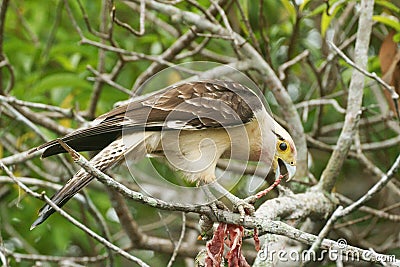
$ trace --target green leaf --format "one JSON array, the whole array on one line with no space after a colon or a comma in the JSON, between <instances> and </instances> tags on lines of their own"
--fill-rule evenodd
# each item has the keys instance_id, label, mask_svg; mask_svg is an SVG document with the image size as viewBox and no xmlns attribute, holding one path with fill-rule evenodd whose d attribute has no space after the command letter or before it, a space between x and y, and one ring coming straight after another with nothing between
<instances>
[{"instance_id":1,"label":"green leaf","mask_svg":"<svg viewBox=\"0 0 400 267\"><path fill-rule=\"evenodd\" d=\"M397 43L399 43L400 41L400 33L398 33L393 36L393 41Z\"/></svg>"},{"instance_id":2,"label":"green leaf","mask_svg":"<svg viewBox=\"0 0 400 267\"><path fill-rule=\"evenodd\" d=\"M285 8L289 15L292 22L293 23L295 23L297 15L296 16L296 11L294 6L293 5L291 1L287 0L281 0L281 2Z\"/></svg>"},{"instance_id":3,"label":"green leaf","mask_svg":"<svg viewBox=\"0 0 400 267\"><path fill-rule=\"evenodd\" d=\"M53 58L66 70L71 71L76 71L79 65L77 64L79 64L82 57L80 54L76 53L71 56L67 56L63 54L58 55Z\"/></svg>"},{"instance_id":4,"label":"green leaf","mask_svg":"<svg viewBox=\"0 0 400 267\"><path fill-rule=\"evenodd\" d=\"M329 27L331 21L333 17L334 16L331 16L327 15L327 12L323 12L321 22L321 34L324 38L326 33L326 32Z\"/></svg>"},{"instance_id":5,"label":"green leaf","mask_svg":"<svg viewBox=\"0 0 400 267\"><path fill-rule=\"evenodd\" d=\"M332 10L332 7L335 2L338 2L337 1L333 1L331 4L330 2L329 9L330 10L326 10L328 7L327 5L324 12L322 13L321 24L321 35L324 37L328 28L329 28L330 23L340 9L344 3L340 3L340 4L334 6L334 10Z\"/></svg>"},{"instance_id":6,"label":"green leaf","mask_svg":"<svg viewBox=\"0 0 400 267\"><path fill-rule=\"evenodd\" d=\"M395 5L396 4L391 3L391 1L383 0L379 0L375 1L375 4L378 5L385 7L390 10L394 12L394 13L398 13L400 12L400 8Z\"/></svg>"},{"instance_id":7,"label":"green leaf","mask_svg":"<svg viewBox=\"0 0 400 267\"><path fill-rule=\"evenodd\" d=\"M91 84L85 80L83 79L79 79L76 74L70 73L57 73L55 74L49 75L44 78L38 83L34 86L32 90L36 91L38 93L43 93L52 89L57 88L78 88L88 90L92 89L91 88Z\"/></svg>"},{"instance_id":8,"label":"green leaf","mask_svg":"<svg viewBox=\"0 0 400 267\"><path fill-rule=\"evenodd\" d=\"M328 6L324 3L325 4L322 4L315 8L309 13L305 16L308 17L312 17L316 15L321 14L324 12L326 12L326 7Z\"/></svg>"},{"instance_id":9,"label":"green leaf","mask_svg":"<svg viewBox=\"0 0 400 267\"><path fill-rule=\"evenodd\" d=\"M396 31L400 31L400 22L394 18L386 16L379 15L375 15L374 17L373 15L373 20L377 21L378 22L382 23L390 27L395 29Z\"/></svg>"},{"instance_id":10,"label":"green leaf","mask_svg":"<svg viewBox=\"0 0 400 267\"><path fill-rule=\"evenodd\" d=\"M302 4L299 6L299 10L302 12L304 10L308 3L310 3L310 0L304 0Z\"/></svg>"},{"instance_id":11,"label":"green leaf","mask_svg":"<svg viewBox=\"0 0 400 267\"><path fill-rule=\"evenodd\" d=\"M241 7L243 11L245 17L246 16L249 20L249 12L248 1L246 0L239 0L238 3ZM239 21L241 29L243 30L246 35L249 35L248 30L245 24L243 19L240 19ZM240 18L241 18L241 15L239 9L237 9L237 17Z\"/></svg>"},{"instance_id":12,"label":"green leaf","mask_svg":"<svg viewBox=\"0 0 400 267\"><path fill-rule=\"evenodd\" d=\"M243 11L246 16L248 16L249 12L249 1L245 0L239 0L240 3L242 7Z\"/></svg>"}]
</instances>

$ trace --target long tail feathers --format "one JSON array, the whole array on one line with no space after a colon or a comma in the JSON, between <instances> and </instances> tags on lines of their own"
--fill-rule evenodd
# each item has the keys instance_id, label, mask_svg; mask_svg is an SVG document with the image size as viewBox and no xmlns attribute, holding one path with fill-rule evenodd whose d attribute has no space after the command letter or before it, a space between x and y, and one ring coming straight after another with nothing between
<instances>
[{"instance_id":1,"label":"long tail feathers","mask_svg":"<svg viewBox=\"0 0 400 267\"><path fill-rule=\"evenodd\" d=\"M114 141L101 151L94 157L90 161L94 167L102 171L104 171L119 162L124 158L124 154L132 152L138 160L139 159L146 155L146 139L150 135L144 135L143 134L131 137L130 137L127 144L127 139L120 138ZM84 187L92 181L93 177L82 169L81 169L50 199L58 206L61 207ZM31 230L46 220L49 216L56 211L49 205L47 204L40 209L38 217L31 226ZM130 148L128 152L127 146Z\"/></svg>"},{"instance_id":2,"label":"long tail feathers","mask_svg":"<svg viewBox=\"0 0 400 267\"><path fill-rule=\"evenodd\" d=\"M56 194L52 196L51 200L58 206L61 207L67 202L84 187L92 181L93 177L89 174L82 170L81 170L71 178ZM55 212L55 211L50 205L46 204L40 209L38 217L31 226L30 230L34 229L38 225L44 222L49 216Z\"/></svg>"}]
</instances>

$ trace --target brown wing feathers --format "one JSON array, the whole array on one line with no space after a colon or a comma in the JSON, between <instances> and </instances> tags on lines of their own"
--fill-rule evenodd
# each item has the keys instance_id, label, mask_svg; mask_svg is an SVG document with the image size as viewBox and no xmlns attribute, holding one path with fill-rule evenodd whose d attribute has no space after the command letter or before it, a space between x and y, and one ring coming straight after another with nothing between
<instances>
[{"instance_id":1,"label":"brown wing feathers","mask_svg":"<svg viewBox=\"0 0 400 267\"><path fill-rule=\"evenodd\" d=\"M147 98L143 98L117 108L99 117L100 121L97 125L84 129L77 130L61 139L77 151L94 151L103 149L122 134L122 128L134 131L147 130L175 129L182 128L189 130L231 126L249 122L254 116L253 109L261 108L261 102L249 89L237 83L224 81L201 81L172 86L153 94ZM41 157L46 157L66 151L54 140L39 146L38 149L46 148ZM252 103L252 107L247 103Z\"/></svg>"}]
</instances>

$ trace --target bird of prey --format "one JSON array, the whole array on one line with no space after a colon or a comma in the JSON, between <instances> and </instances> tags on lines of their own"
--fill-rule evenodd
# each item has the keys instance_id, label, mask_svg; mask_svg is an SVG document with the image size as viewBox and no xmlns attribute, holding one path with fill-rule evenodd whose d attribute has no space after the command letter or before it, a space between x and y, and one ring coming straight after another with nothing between
<instances>
[{"instance_id":1,"label":"bird of prey","mask_svg":"<svg viewBox=\"0 0 400 267\"><path fill-rule=\"evenodd\" d=\"M236 82L221 80L201 80L199 81L179 83L147 95L134 98L129 102L97 118L92 126L74 131L60 139L77 151L101 151L90 160L91 165L104 172L123 160L125 155L130 154L134 161L153 154L165 158L172 168L181 171L188 181L204 184L214 182L216 178L215 170L219 158L269 163L278 178L285 168L289 179L294 176L296 164L296 150L294 142L288 132L273 119L266 110L260 97L246 86ZM81 169L50 199L60 207L93 180L93 176ZM42 158L66 152L56 139L40 146L35 150L43 150ZM42 223L56 210L47 204L39 212L39 217L32 225L31 229Z\"/></svg>"}]
</instances>

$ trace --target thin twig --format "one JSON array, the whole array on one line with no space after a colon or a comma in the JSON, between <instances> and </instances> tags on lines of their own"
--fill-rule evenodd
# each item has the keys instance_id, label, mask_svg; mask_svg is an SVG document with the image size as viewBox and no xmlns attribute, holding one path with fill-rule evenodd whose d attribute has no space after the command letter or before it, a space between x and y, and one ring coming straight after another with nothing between
<instances>
[{"instance_id":1,"label":"thin twig","mask_svg":"<svg viewBox=\"0 0 400 267\"><path fill-rule=\"evenodd\" d=\"M395 105L396 105L396 111L399 118L400 116L399 110L397 105L399 97L397 93L394 89L394 87L388 84L375 73L375 72L371 73L365 70L365 69L358 65L350 59L333 43L329 41L328 42L333 49L339 56L345 60L345 62L360 72L364 75L375 80L376 81L380 84L390 93Z\"/></svg>"},{"instance_id":2,"label":"thin twig","mask_svg":"<svg viewBox=\"0 0 400 267\"><path fill-rule=\"evenodd\" d=\"M87 117L90 119L94 119L97 105L99 101L102 90L104 85L103 81L99 79L100 80L95 80L93 87L93 91L89 102L89 106L87 110ZM104 35L110 38L112 34L110 29L110 32L107 26L108 18L109 7L108 9L108 0L103 0L101 6L100 32ZM105 71L105 65L106 53L104 49L99 49L98 54L97 72L101 73ZM101 38L101 43L106 43L109 38Z\"/></svg>"},{"instance_id":3,"label":"thin twig","mask_svg":"<svg viewBox=\"0 0 400 267\"><path fill-rule=\"evenodd\" d=\"M9 81L7 85L7 86L4 91L5 93L9 93L14 86L15 82L15 74L13 66L10 63L6 55L3 55L4 59L0 62L0 68L5 67L8 69L10 77L9 76Z\"/></svg>"},{"instance_id":4,"label":"thin twig","mask_svg":"<svg viewBox=\"0 0 400 267\"><path fill-rule=\"evenodd\" d=\"M347 207L341 212L340 217L346 216L347 215L357 209L370 199L384 187L390 180L399 169L400 167L400 154L399 154L392 166L386 174L364 195L359 199L349 206Z\"/></svg>"},{"instance_id":5,"label":"thin twig","mask_svg":"<svg viewBox=\"0 0 400 267\"><path fill-rule=\"evenodd\" d=\"M83 18L85 23L86 27L90 33L94 34L93 35L102 39L108 39L109 37L107 34L94 30L90 23L88 16L82 3L81 0L77 0ZM74 19L72 20L73 24L77 30L78 34L79 32L81 37L82 32L79 27L77 25L75 20ZM70 11L69 6L67 6L68 10L67 8L68 15L72 18L72 14Z\"/></svg>"},{"instance_id":6,"label":"thin twig","mask_svg":"<svg viewBox=\"0 0 400 267\"><path fill-rule=\"evenodd\" d=\"M68 0L64 0L65 7L68 15L73 27L74 27L77 32L82 39L84 36L82 31L78 25L78 24L73 15L69 5ZM81 11L85 11L84 10L79 0L78 2L80 5Z\"/></svg>"},{"instance_id":7,"label":"thin twig","mask_svg":"<svg viewBox=\"0 0 400 267\"><path fill-rule=\"evenodd\" d=\"M211 34L209 33L199 33L194 32L196 36L201 37L216 39L219 39L232 41L235 39L232 36L228 35ZM193 30L191 27L190 30Z\"/></svg>"},{"instance_id":8,"label":"thin twig","mask_svg":"<svg viewBox=\"0 0 400 267\"><path fill-rule=\"evenodd\" d=\"M33 191L18 179L14 176L14 174L10 171L8 167L1 162L0 163L0 168L4 170L8 176L12 179L12 181L16 184L24 191L30 195L36 198L41 199L42 197L42 195Z\"/></svg>"},{"instance_id":9,"label":"thin twig","mask_svg":"<svg viewBox=\"0 0 400 267\"><path fill-rule=\"evenodd\" d=\"M264 12L264 0L259 0L259 10L258 14L259 18L259 25L260 33L261 37L264 42L264 46L265 56L267 63L271 66L272 66L272 62L270 50L269 39L268 35L265 32L267 31L268 25L267 27L266 13L268 12Z\"/></svg>"},{"instance_id":10,"label":"thin twig","mask_svg":"<svg viewBox=\"0 0 400 267\"><path fill-rule=\"evenodd\" d=\"M38 166L33 163L35 162L30 161L26 161L25 163L27 167L40 176L47 180L51 181L55 181L57 178L52 173L51 175L44 171ZM0 136L0 141L4 147L6 149L14 155L20 153L20 152L15 145L17 142L15 137L13 140L9 140L10 133L8 136L4 136L2 139Z\"/></svg>"},{"instance_id":11,"label":"thin twig","mask_svg":"<svg viewBox=\"0 0 400 267\"><path fill-rule=\"evenodd\" d=\"M206 17L206 18L214 23L218 24L219 23L214 16L210 10L205 8L198 3L198 1L194 0L185 0L189 3L194 6L202 12Z\"/></svg>"},{"instance_id":12,"label":"thin twig","mask_svg":"<svg viewBox=\"0 0 400 267\"><path fill-rule=\"evenodd\" d=\"M302 18L302 14L299 8L296 7L296 14L295 21L288 46L286 60L288 61L292 61L290 60L294 54L295 49L298 44L297 40L299 35L301 22ZM283 71L282 79L281 80L285 87L287 84L287 76L289 69L285 68Z\"/></svg>"},{"instance_id":13,"label":"thin twig","mask_svg":"<svg viewBox=\"0 0 400 267\"><path fill-rule=\"evenodd\" d=\"M240 13L240 15L243 21L247 31L256 50L261 54L262 52L260 45L260 44L255 36L254 32L249 21L248 17L249 17L247 13L246 15L239 0L235 0L236 6L237 6Z\"/></svg>"},{"instance_id":14,"label":"thin twig","mask_svg":"<svg viewBox=\"0 0 400 267\"><path fill-rule=\"evenodd\" d=\"M85 198L85 202L87 205L89 211L92 215L99 226L102 232L102 234L105 238L107 240L111 240L111 234L107 224L104 218L101 213L98 209L94 204L88 194L84 191L83 190L83 194ZM108 261L108 266L113 266L114 262L114 257L112 249L107 247Z\"/></svg>"},{"instance_id":15,"label":"thin twig","mask_svg":"<svg viewBox=\"0 0 400 267\"><path fill-rule=\"evenodd\" d=\"M312 106L318 106L325 105L329 104L333 106L339 113L344 114L346 113L346 110L340 106L336 100L334 99L313 99L307 101L301 102L295 105L296 108L304 108Z\"/></svg>"},{"instance_id":16,"label":"thin twig","mask_svg":"<svg viewBox=\"0 0 400 267\"><path fill-rule=\"evenodd\" d=\"M6 157L0 159L0 163L6 165L11 165L24 162L35 157L37 157L41 155L42 153L42 151L25 151Z\"/></svg>"},{"instance_id":17,"label":"thin twig","mask_svg":"<svg viewBox=\"0 0 400 267\"><path fill-rule=\"evenodd\" d=\"M49 104L38 103L21 100L16 98L12 96L4 96L0 95L0 102L7 102L7 103L33 108L59 113L68 118L72 118L75 114L80 119L84 120L79 114L75 113L74 113L72 109L67 109L61 108L57 106L47 105Z\"/></svg>"},{"instance_id":18,"label":"thin twig","mask_svg":"<svg viewBox=\"0 0 400 267\"><path fill-rule=\"evenodd\" d=\"M332 62L333 61L337 58L338 54L333 52L327 56L326 62L325 60L318 68L318 73L322 73ZM355 41L357 36L357 33L354 34L342 42L340 46L339 47L340 50L344 50L345 49Z\"/></svg>"},{"instance_id":19,"label":"thin twig","mask_svg":"<svg viewBox=\"0 0 400 267\"><path fill-rule=\"evenodd\" d=\"M129 238L133 247L136 248L143 246L144 240L148 240L148 236L144 232L144 230L140 227L131 214L127 205L127 204L121 194L114 190L110 190L110 194L112 201L112 203L124 231Z\"/></svg>"},{"instance_id":20,"label":"thin twig","mask_svg":"<svg viewBox=\"0 0 400 267\"><path fill-rule=\"evenodd\" d=\"M165 60L170 61L176 57L180 52L188 47L191 43L191 42L195 40L197 36L195 33L201 32L198 27L193 26L184 34L179 37L172 45L161 54L161 57ZM162 69L163 64L157 62L153 62L145 71L141 73L137 79L132 87L132 91L136 93L136 94L140 94L141 85L148 79L156 73ZM215 5L211 5L206 11L212 16L218 13L217 9L216 9ZM223 0L218 2L221 6L228 0ZM123 2L129 6L133 5L129 2ZM210 55L210 53L207 54Z\"/></svg>"},{"instance_id":21,"label":"thin twig","mask_svg":"<svg viewBox=\"0 0 400 267\"><path fill-rule=\"evenodd\" d=\"M240 50L239 45L243 45L241 44L245 42L239 42L238 38L235 38L235 33L232 28L224 10L219 4L218 1L214 0L210 0L212 4L217 10L220 15L225 26L227 30L228 36L230 36L232 38L232 42L235 53L239 56L240 54ZM223 36L226 34L218 34L217 35Z\"/></svg>"},{"instance_id":22,"label":"thin twig","mask_svg":"<svg viewBox=\"0 0 400 267\"><path fill-rule=\"evenodd\" d=\"M47 137L42 133L40 129L23 115L17 110L12 106L7 103L8 102L3 102L2 105L8 109L15 117L15 119L24 123L25 124L35 132L43 141L47 141Z\"/></svg>"},{"instance_id":23,"label":"thin twig","mask_svg":"<svg viewBox=\"0 0 400 267\"><path fill-rule=\"evenodd\" d=\"M9 263L6 257L7 253L6 254L6 249L5 249L3 240L2 235L0 230L0 260L2 264L3 267L9 267ZM2 223L1 221L0 219L0 223ZM1 216L0 218L1 220Z\"/></svg>"},{"instance_id":24,"label":"thin twig","mask_svg":"<svg viewBox=\"0 0 400 267\"><path fill-rule=\"evenodd\" d=\"M126 56L128 57L123 58L127 61L135 61L139 59L143 59L150 60L156 62L157 62L162 65L170 66L174 66L176 67L174 63L167 61L160 56L147 55L147 54L126 50L118 47L107 45L83 37L80 42L82 44L87 44L107 51L112 52Z\"/></svg>"},{"instance_id":25,"label":"thin twig","mask_svg":"<svg viewBox=\"0 0 400 267\"><path fill-rule=\"evenodd\" d=\"M186 232L186 217L185 213L182 212L182 224L181 233L178 242L175 247L172 255L167 265L167 267L171 267L173 264L175 260L182 243L184 237Z\"/></svg>"},{"instance_id":26,"label":"thin twig","mask_svg":"<svg viewBox=\"0 0 400 267\"><path fill-rule=\"evenodd\" d=\"M105 260L108 256L107 254L103 254L95 256L91 256L71 257L51 256L47 255L30 254L26 254L18 253L6 250L7 255L8 255L13 258L17 261L25 260L34 261L55 262L59 263L66 262L72 263L70 262L79 263L96 263Z\"/></svg>"},{"instance_id":27,"label":"thin twig","mask_svg":"<svg viewBox=\"0 0 400 267\"><path fill-rule=\"evenodd\" d=\"M211 40L213 39L209 38L204 38L204 40L199 44L198 45L192 44L193 47L194 45L194 49L191 50L184 53L181 53L176 56L176 60L178 60L193 56L201 52L210 41Z\"/></svg>"},{"instance_id":28,"label":"thin twig","mask_svg":"<svg viewBox=\"0 0 400 267\"><path fill-rule=\"evenodd\" d=\"M18 177L18 180L22 182L21 183L29 185L38 187L49 188L55 190L60 190L62 186L56 183L41 180L31 177ZM12 183L14 182L14 180L8 176L0 176L0 182L1 184ZM80 203L85 203L85 199L84 198L81 194L76 194L78 195L74 196ZM2 162L0 162L1 166Z\"/></svg>"},{"instance_id":29,"label":"thin twig","mask_svg":"<svg viewBox=\"0 0 400 267\"><path fill-rule=\"evenodd\" d=\"M132 96L132 92L126 88L117 83L110 79L110 75L105 73L101 73L92 67L93 66L88 65L87 68L89 70L94 74L96 75L96 78L88 78L88 80L101 81L106 83L118 90L130 96Z\"/></svg>"},{"instance_id":30,"label":"thin twig","mask_svg":"<svg viewBox=\"0 0 400 267\"><path fill-rule=\"evenodd\" d=\"M304 50L304 51L292 59L282 64L278 69L279 74L279 78L281 81L285 80L286 76L286 69L296 64L300 61L309 56L309 50Z\"/></svg>"},{"instance_id":31,"label":"thin twig","mask_svg":"<svg viewBox=\"0 0 400 267\"><path fill-rule=\"evenodd\" d=\"M5 59L5 57L3 49L4 41L4 36L5 38L4 32L6 20L6 15L9 4L9 0L5 0L1 2L0 7L0 61L4 61ZM3 75L1 71L0 72L0 95L4 95L3 80Z\"/></svg>"},{"instance_id":32,"label":"thin twig","mask_svg":"<svg viewBox=\"0 0 400 267\"><path fill-rule=\"evenodd\" d=\"M375 209L367 206L362 206L357 209L361 211L365 212L377 217L388 220L396 222L400 222L400 215L392 214L391 214L384 212L389 210L394 209L400 206L400 203L395 203L395 204L382 208L382 210ZM353 204L355 202L350 199L342 195L336 193L335 196L337 196L341 202L343 202L349 205Z\"/></svg>"},{"instance_id":33,"label":"thin twig","mask_svg":"<svg viewBox=\"0 0 400 267\"><path fill-rule=\"evenodd\" d=\"M145 22L146 10L145 1L143 0L141 0L140 3L139 31L138 31L134 29L128 24L119 20L118 18L114 17L113 21L118 25L128 30L128 31L136 36L143 36L145 32Z\"/></svg>"}]
</instances>

